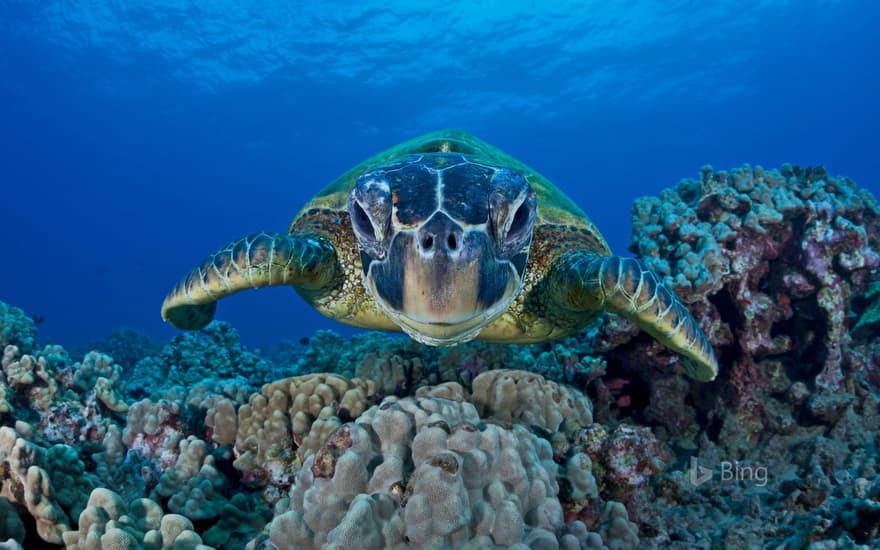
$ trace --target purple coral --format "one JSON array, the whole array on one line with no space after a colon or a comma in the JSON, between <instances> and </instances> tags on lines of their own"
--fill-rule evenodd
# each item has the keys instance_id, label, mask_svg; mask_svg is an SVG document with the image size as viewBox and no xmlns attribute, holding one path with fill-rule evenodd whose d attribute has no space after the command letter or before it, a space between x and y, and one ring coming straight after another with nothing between
<instances>
[{"instance_id":1,"label":"purple coral","mask_svg":"<svg viewBox=\"0 0 880 550\"><path fill-rule=\"evenodd\" d=\"M731 390L730 395L717 401L711 414L720 430L718 437L730 449L743 453L765 434L776 391L782 396L793 382L804 381L812 394L804 404L809 414L829 421L838 416L848 401L834 396L847 390L848 367L843 354L848 345L848 308L852 297L864 291L880 262L880 210L874 197L847 178L830 178L823 168L803 169L786 165L779 172L746 166L727 173L704 168L699 180L686 180L656 198L641 198L633 208L634 233L631 246L690 305L702 327L722 354L722 382Z\"/></svg>"}]
</instances>

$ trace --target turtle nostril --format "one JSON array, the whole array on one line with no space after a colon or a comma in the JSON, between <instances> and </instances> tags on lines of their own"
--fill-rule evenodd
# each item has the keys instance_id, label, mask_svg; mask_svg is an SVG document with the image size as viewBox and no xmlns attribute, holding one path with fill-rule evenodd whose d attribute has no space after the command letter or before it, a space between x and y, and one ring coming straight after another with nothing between
<instances>
[{"instance_id":1,"label":"turtle nostril","mask_svg":"<svg viewBox=\"0 0 880 550\"><path fill-rule=\"evenodd\" d=\"M455 235L454 234L450 234L447 239L447 243L449 250L455 250L457 247L457 240Z\"/></svg>"},{"instance_id":2,"label":"turtle nostril","mask_svg":"<svg viewBox=\"0 0 880 550\"><path fill-rule=\"evenodd\" d=\"M423 239L422 244L422 248L426 250L430 249L433 245L433 238L432 236L428 236Z\"/></svg>"}]
</instances>

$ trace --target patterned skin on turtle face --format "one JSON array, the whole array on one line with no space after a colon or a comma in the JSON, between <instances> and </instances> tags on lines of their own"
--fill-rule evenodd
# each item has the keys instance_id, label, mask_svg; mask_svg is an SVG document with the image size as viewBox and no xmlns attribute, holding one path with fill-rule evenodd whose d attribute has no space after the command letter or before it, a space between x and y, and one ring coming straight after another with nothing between
<instances>
[{"instance_id":1,"label":"patterned skin on turtle face","mask_svg":"<svg viewBox=\"0 0 880 550\"><path fill-rule=\"evenodd\" d=\"M348 208L361 253L365 286L382 309L405 331L418 341L433 345L453 345L471 339L506 310L521 289L536 217L536 200L534 191L524 177L514 170L474 162L466 155L454 153L428 153L408 156L403 162L372 170L360 176L349 195Z\"/></svg>"}]
</instances>

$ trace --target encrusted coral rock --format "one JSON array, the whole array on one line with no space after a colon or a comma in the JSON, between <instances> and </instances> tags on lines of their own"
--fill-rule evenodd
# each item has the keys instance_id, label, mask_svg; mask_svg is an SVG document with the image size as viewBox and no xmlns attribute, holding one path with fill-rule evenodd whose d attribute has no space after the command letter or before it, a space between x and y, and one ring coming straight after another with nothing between
<instances>
[{"instance_id":1,"label":"encrusted coral rock","mask_svg":"<svg viewBox=\"0 0 880 550\"><path fill-rule=\"evenodd\" d=\"M559 431L572 432L593 422L590 401L581 393L554 382L546 380L543 376L525 371L502 369L484 372L473 380L472 400L482 416L490 416L507 422L520 422L539 427L551 433Z\"/></svg>"},{"instance_id":2,"label":"encrusted coral rock","mask_svg":"<svg viewBox=\"0 0 880 550\"><path fill-rule=\"evenodd\" d=\"M259 494L238 492L230 497L229 501L224 507L216 523L201 535L205 544L213 547L235 549L244 548L249 540L260 534L263 528L271 518L271 510L267 509Z\"/></svg>"},{"instance_id":3,"label":"encrusted coral rock","mask_svg":"<svg viewBox=\"0 0 880 550\"><path fill-rule=\"evenodd\" d=\"M212 430L210 431L211 440L221 445L232 445L235 441L238 428L238 421L236 407L232 400L225 398L219 398L207 409L205 425Z\"/></svg>"},{"instance_id":4,"label":"encrusted coral rock","mask_svg":"<svg viewBox=\"0 0 880 550\"><path fill-rule=\"evenodd\" d=\"M287 487L304 459L318 450L328 436L346 420L356 418L371 404L375 394L373 382L356 378L350 380L342 376L331 374L312 374L284 379L263 386L261 393L252 395L247 404L240 407L238 413L238 432L234 446L239 454L234 466L246 475L245 481L259 486L270 484L277 488Z\"/></svg>"},{"instance_id":5,"label":"encrusted coral rock","mask_svg":"<svg viewBox=\"0 0 880 550\"><path fill-rule=\"evenodd\" d=\"M14 507L6 497L0 496L0 544L4 541L13 541L20 545L24 541L26 533L25 527Z\"/></svg>"},{"instance_id":6,"label":"encrusted coral rock","mask_svg":"<svg viewBox=\"0 0 880 550\"><path fill-rule=\"evenodd\" d=\"M630 550L639 546L638 526L629 520L626 509L621 503L612 501L607 503L602 513L599 531L604 542L610 550Z\"/></svg>"},{"instance_id":7,"label":"encrusted coral rock","mask_svg":"<svg viewBox=\"0 0 880 550\"><path fill-rule=\"evenodd\" d=\"M187 518L174 514L163 515L161 507L156 503L148 499L137 499L126 506L120 496L108 489L99 488L94 490L89 497L87 506L79 516L78 530L68 530L63 535L63 540L68 550L90 550L124 548L158 550L165 548L197 549L201 546L201 538L194 530L192 523ZM206 550L211 547L200 547Z\"/></svg>"},{"instance_id":8,"label":"encrusted coral rock","mask_svg":"<svg viewBox=\"0 0 880 550\"><path fill-rule=\"evenodd\" d=\"M34 367L36 360L33 356L25 355L19 358L19 350L17 346L7 346L4 351L3 359L1 364L6 377L6 381L9 386L16 390L30 385L35 382Z\"/></svg>"},{"instance_id":9,"label":"encrusted coral rock","mask_svg":"<svg viewBox=\"0 0 880 550\"><path fill-rule=\"evenodd\" d=\"M180 406L175 402L164 400L156 402L147 399L135 403L131 406L126 417L127 423L122 435L123 443L129 448L137 451L145 456L156 457L162 457L166 463L171 464L177 459L172 456L183 436L182 427L180 417Z\"/></svg>"},{"instance_id":10,"label":"encrusted coral rock","mask_svg":"<svg viewBox=\"0 0 880 550\"><path fill-rule=\"evenodd\" d=\"M44 357L26 354L22 355L18 347L11 345L5 347L1 364L5 374L7 386L19 393L26 395L30 407L43 411L49 409L58 390L58 384Z\"/></svg>"},{"instance_id":11,"label":"encrusted coral rock","mask_svg":"<svg viewBox=\"0 0 880 550\"><path fill-rule=\"evenodd\" d=\"M33 320L24 313L21 309L0 301L0 350L9 345L17 346L24 353L30 353L35 349L36 335L37 331Z\"/></svg>"},{"instance_id":12,"label":"encrusted coral rock","mask_svg":"<svg viewBox=\"0 0 880 550\"><path fill-rule=\"evenodd\" d=\"M652 513L648 500L651 495L650 485L654 476L666 470L673 457L670 451L653 433L650 428L623 424L610 431L602 425L595 424L572 434L572 459L583 453L591 460L581 464L588 465L602 496L624 503L630 518L641 523L649 520ZM567 507L572 511L578 511L584 507L581 503L573 502ZM576 490L578 478L568 473L566 477ZM579 482L586 484L586 490L591 490L588 478ZM572 497L576 499L576 493L572 489Z\"/></svg>"},{"instance_id":13,"label":"encrusted coral rock","mask_svg":"<svg viewBox=\"0 0 880 550\"><path fill-rule=\"evenodd\" d=\"M598 486L592 472L592 461L588 454L577 452L568 458L565 465L564 476L569 483L570 489L570 498L577 500L583 499L587 497L594 498L598 498Z\"/></svg>"},{"instance_id":14,"label":"encrusted coral rock","mask_svg":"<svg viewBox=\"0 0 880 550\"><path fill-rule=\"evenodd\" d=\"M72 384L75 389L85 393L94 391L97 399L112 412L127 413L128 407L120 390L122 367L114 362L110 356L95 351L91 351L84 356L83 361L71 366L72 376Z\"/></svg>"},{"instance_id":15,"label":"encrusted coral rock","mask_svg":"<svg viewBox=\"0 0 880 550\"><path fill-rule=\"evenodd\" d=\"M194 520L203 520L217 518L228 501L221 494L227 482L214 466L213 457L208 454L208 448L205 442L192 435L180 442L177 462L162 473L151 497L155 500L168 499L168 509Z\"/></svg>"},{"instance_id":16,"label":"encrusted coral rock","mask_svg":"<svg viewBox=\"0 0 880 550\"><path fill-rule=\"evenodd\" d=\"M0 415L11 412L13 410L13 406L8 399L11 398L12 391L0 378Z\"/></svg>"},{"instance_id":17,"label":"encrusted coral rock","mask_svg":"<svg viewBox=\"0 0 880 550\"><path fill-rule=\"evenodd\" d=\"M86 471L85 464L80 458L76 449L70 445L56 444L48 448L45 456L46 468L55 492L57 502L68 513L71 518L76 518L86 505L88 496L98 482Z\"/></svg>"},{"instance_id":18,"label":"encrusted coral rock","mask_svg":"<svg viewBox=\"0 0 880 550\"><path fill-rule=\"evenodd\" d=\"M199 331L181 333L165 346L159 355L145 357L135 364L131 381L133 388L155 400L161 398L156 389L172 384L188 387L196 385L205 380L216 378L230 379L244 376L251 390L272 378L273 370L267 362L243 347L240 343L237 331L230 324L216 321Z\"/></svg>"},{"instance_id":19,"label":"encrusted coral rock","mask_svg":"<svg viewBox=\"0 0 880 550\"><path fill-rule=\"evenodd\" d=\"M23 438L10 427L0 427L0 471L4 472L0 480L0 494L11 502L25 507L35 521L37 534L45 541L56 544L61 544L61 534L68 529L69 519L57 500L49 475L45 469L48 465L45 449Z\"/></svg>"},{"instance_id":20,"label":"encrusted coral rock","mask_svg":"<svg viewBox=\"0 0 880 550\"><path fill-rule=\"evenodd\" d=\"M82 362L76 363L73 367L73 384L82 391L87 391L93 388L99 379L103 378L112 384L119 381L122 369L119 365L114 363L112 358L105 354L94 351L90 351L84 357Z\"/></svg>"},{"instance_id":21,"label":"encrusted coral rock","mask_svg":"<svg viewBox=\"0 0 880 550\"><path fill-rule=\"evenodd\" d=\"M880 280L875 280L861 298L861 301L866 304L857 321L852 330L853 334L860 336L868 336L880 333Z\"/></svg>"},{"instance_id":22,"label":"encrusted coral rock","mask_svg":"<svg viewBox=\"0 0 880 550\"><path fill-rule=\"evenodd\" d=\"M388 352L376 351L364 355L355 370L355 377L375 382L377 392L383 395L392 395L402 393L408 390L423 377L425 369L423 361L418 357L408 358L404 356Z\"/></svg>"},{"instance_id":23,"label":"encrusted coral rock","mask_svg":"<svg viewBox=\"0 0 880 550\"><path fill-rule=\"evenodd\" d=\"M633 207L633 236L630 249L642 256L645 264L663 277L690 306L703 329L731 364L721 372L721 383L728 380L733 396L717 403L714 412L720 419L719 439L735 456L747 451L760 438L771 433L764 419L774 416L775 394L786 394L787 387L767 391L783 378L789 383L804 381L818 392L803 404L805 413L824 418L827 423L847 405L834 405L832 396L846 392L846 376L843 350L849 343L847 324L849 299L865 290L880 262L880 210L874 197L847 178L829 176L822 167L803 169L786 165L779 172L745 166L727 173L704 168L699 180L686 180L654 197L640 198ZM770 360L786 356L781 368ZM681 433L681 426L670 426L671 430ZM817 357L823 361L819 367L814 366Z\"/></svg>"},{"instance_id":24,"label":"encrusted coral rock","mask_svg":"<svg viewBox=\"0 0 880 550\"><path fill-rule=\"evenodd\" d=\"M24 491L25 503L29 512L35 520L37 533L44 541L56 544L62 543L62 533L69 528L67 515L56 500L54 492L48 473L38 466L32 465L27 470Z\"/></svg>"},{"instance_id":25,"label":"encrusted coral rock","mask_svg":"<svg viewBox=\"0 0 880 550\"><path fill-rule=\"evenodd\" d=\"M97 377L94 388L96 393L96 397L110 410L114 412L123 413L128 411L128 406L121 394L114 388L113 384L109 379L102 377Z\"/></svg>"},{"instance_id":26,"label":"encrusted coral rock","mask_svg":"<svg viewBox=\"0 0 880 550\"><path fill-rule=\"evenodd\" d=\"M43 437L53 442L63 442L69 444L79 441L101 438L111 422L104 414L107 408L98 406L99 398L103 396L114 410L125 411L125 402L119 394L106 379L99 388L95 388L95 378L87 378L91 385L87 388L78 387L74 381L84 365L80 363L69 365L67 353L57 346L47 346L35 355L21 354L17 346L10 345L5 347L2 362L3 374L0 378L0 412L10 413L14 416L25 416L35 424Z\"/></svg>"},{"instance_id":27,"label":"encrusted coral rock","mask_svg":"<svg viewBox=\"0 0 880 550\"><path fill-rule=\"evenodd\" d=\"M557 471L549 444L518 424L509 430L493 424L481 425L476 409L469 403L429 397L399 399L389 398L340 429L338 443L331 437L319 453L306 459L291 493L290 510L274 519L268 537L279 548L361 547L370 548L442 547L470 539L479 546L511 546L545 538L558 545L556 534L563 526L562 510L558 498Z\"/></svg>"}]
</instances>

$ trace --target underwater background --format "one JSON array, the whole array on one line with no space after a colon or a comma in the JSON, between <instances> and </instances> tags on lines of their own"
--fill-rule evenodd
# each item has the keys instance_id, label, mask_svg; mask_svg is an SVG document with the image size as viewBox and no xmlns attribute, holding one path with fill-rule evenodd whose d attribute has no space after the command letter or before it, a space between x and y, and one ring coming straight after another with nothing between
<instances>
[{"instance_id":1,"label":"underwater background","mask_svg":"<svg viewBox=\"0 0 880 550\"><path fill-rule=\"evenodd\" d=\"M564 548L880 548L880 192L877 129L880 125L880 7L871 1L628 2L78 2L0 0L0 244L0 548ZM639 257L685 302L718 354L720 374L707 384L684 377L678 357L623 318L607 314L573 337L532 346L471 344L433 349L401 337L346 328L317 314L289 288L250 291L222 300L215 321L202 331L180 332L161 321L158 307L174 283L208 253L249 231L284 231L303 203L342 172L382 149L430 130L459 127L510 153L551 180L592 218L617 254Z\"/></svg>"}]
</instances>

